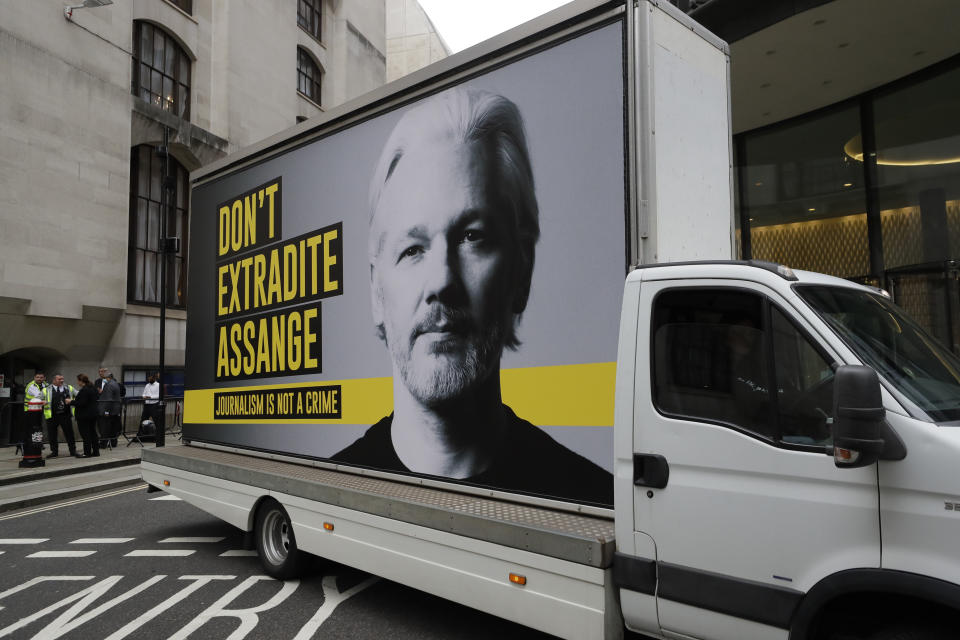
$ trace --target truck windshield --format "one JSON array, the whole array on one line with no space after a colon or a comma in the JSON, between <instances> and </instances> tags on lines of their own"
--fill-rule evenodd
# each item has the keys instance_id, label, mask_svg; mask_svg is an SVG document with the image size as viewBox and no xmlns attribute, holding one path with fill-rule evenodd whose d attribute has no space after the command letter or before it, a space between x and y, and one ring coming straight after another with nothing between
<instances>
[{"instance_id":1,"label":"truck windshield","mask_svg":"<svg viewBox=\"0 0 960 640\"><path fill-rule=\"evenodd\" d=\"M930 336L897 306L880 295L836 286L796 286L796 291L839 335L864 363L872 367L919 407L935 422L950 422L960 420L960 360L942 344Z\"/></svg>"}]
</instances>

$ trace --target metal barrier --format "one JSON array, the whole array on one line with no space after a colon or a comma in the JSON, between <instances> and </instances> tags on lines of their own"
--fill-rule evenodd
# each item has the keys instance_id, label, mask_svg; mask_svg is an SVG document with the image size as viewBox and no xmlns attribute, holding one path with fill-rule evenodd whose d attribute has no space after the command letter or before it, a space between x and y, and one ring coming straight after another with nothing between
<instances>
[{"instance_id":1,"label":"metal barrier","mask_svg":"<svg viewBox=\"0 0 960 640\"><path fill-rule=\"evenodd\" d=\"M21 438L20 429L20 420L23 416L14 412L14 408L19 408L21 414L23 410L23 406L22 401L16 402L11 400L4 403L0 408L0 446L19 446Z\"/></svg>"},{"instance_id":2,"label":"metal barrier","mask_svg":"<svg viewBox=\"0 0 960 640\"><path fill-rule=\"evenodd\" d=\"M145 418L153 416L145 412L145 401L141 398L130 398L123 401L121 420L122 428L120 433L127 442L127 446L135 442L143 446L143 440L152 441L154 436L143 435L142 423ZM173 436L179 439L182 434L183 397L166 397L164 404L164 414L165 434Z\"/></svg>"}]
</instances>

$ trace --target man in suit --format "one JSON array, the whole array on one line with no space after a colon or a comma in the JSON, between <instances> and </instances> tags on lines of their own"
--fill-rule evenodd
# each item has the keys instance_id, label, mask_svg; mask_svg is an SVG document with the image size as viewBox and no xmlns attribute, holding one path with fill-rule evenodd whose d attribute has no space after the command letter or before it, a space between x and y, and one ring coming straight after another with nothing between
<instances>
[{"instance_id":1,"label":"man in suit","mask_svg":"<svg viewBox=\"0 0 960 640\"><path fill-rule=\"evenodd\" d=\"M101 428L101 447L117 447L117 438L120 432L120 419L122 408L122 398L120 386L109 371L101 368L101 376L104 376L98 402L98 406Z\"/></svg>"},{"instance_id":2,"label":"man in suit","mask_svg":"<svg viewBox=\"0 0 960 640\"><path fill-rule=\"evenodd\" d=\"M105 383L109 372L107 368L103 366L101 366L98 371L99 376L94 382L94 386L98 393L101 392Z\"/></svg>"}]
</instances>

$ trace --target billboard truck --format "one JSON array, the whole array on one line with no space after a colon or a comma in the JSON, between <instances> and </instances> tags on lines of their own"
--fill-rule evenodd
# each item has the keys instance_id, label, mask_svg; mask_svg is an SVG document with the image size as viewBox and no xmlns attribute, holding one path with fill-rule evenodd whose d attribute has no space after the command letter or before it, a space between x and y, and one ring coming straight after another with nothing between
<instances>
[{"instance_id":1,"label":"billboard truck","mask_svg":"<svg viewBox=\"0 0 960 640\"><path fill-rule=\"evenodd\" d=\"M250 533L266 571L275 578L294 577L313 553L564 638L618 638L627 628L660 638L934 637L960 605L960 495L955 462L960 440L960 362L878 292L850 282L769 264L730 260L738 237L732 210L727 46L666 2L580 0L192 173L184 447L144 451L143 479Z\"/></svg>"}]
</instances>

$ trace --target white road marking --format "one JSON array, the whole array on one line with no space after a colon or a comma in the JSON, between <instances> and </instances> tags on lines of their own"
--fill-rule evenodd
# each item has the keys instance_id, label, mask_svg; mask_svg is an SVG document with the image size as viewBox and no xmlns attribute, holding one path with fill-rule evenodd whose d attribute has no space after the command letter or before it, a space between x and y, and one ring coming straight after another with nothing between
<instances>
[{"instance_id":1,"label":"white road marking","mask_svg":"<svg viewBox=\"0 0 960 640\"><path fill-rule=\"evenodd\" d=\"M72 558L87 557L96 553L96 550L77 550L75 551L41 551L30 554L25 557L29 558Z\"/></svg>"},{"instance_id":2,"label":"white road marking","mask_svg":"<svg viewBox=\"0 0 960 640\"><path fill-rule=\"evenodd\" d=\"M338 605L380 580L376 577L371 577L342 593L339 592L336 583L336 576L324 576L322 583L324 598L323 602L312 618L305 623L293 640L310 640L322 624L332 613Z\"/></svg>"},{"instance_id":3,"label":"white road marking","mask_svg":"<svg viewBox=\"0 0 960 640\"><path fill-rule=\"evenodd\" d=\"M154 501L179 501L182 499L172 494L168 494L166 495L154 498L150 498L149 500Z\"/></svg>"},{"instance_id":4,"label":"white road marking","mask_svg":"<svg viewBox=\"0 0 960 640\"><path fill-rule=\"evenodd\" d=\"M159 541L161 544L166 543L182 544L203 543L217 543L225 539L225 537L171 537Z\"/></svg>"},{"instance_id":5,"label":"white road marking","mask_svg":"<svg viewBox=\"0 0 960 640\"><path fill-rule=\"evenodd\" d=\"M136 538L131 537L126 538L83 538L72 541L70 544L120 544L130 542Z\"/></svg>"},{"instance_id":6,"label":"white road marking","mask_svg":"<svg viewBox=\"0 0 960 640\"><path fill-rule=\"evenodd\" d=\"M75 500L67 501L16 513L0 516L0 521L23 517L55 509L74 505L110 497L124 493L136 491L141 491L148 485L142 484L134 486L88 497L80 498Z\"/></svg>"},{"instance_id":7,"label":"white road marking","mask_svg":"<svg viewBox=\"0 0 960 640\"><path fill-rule=\"evenodd\" d=\"M57 608L82 595L81 599L41 630L37 635L33 636L34 640L54 640L142 592L166 577L165 575L154 576L139 585L104 603L88 612L78 615L104 595L118 582L125 576L117 576L110 577L97 583L53 606Z\"/></svg>"},{"instance_id":8,"label":"white road marking","mask_svg":"<svg viewBox=\"0 0 960 640\"><path fill-rule=\"evenodd\" d=\"M86 581L94 579L94 576L38 576L18 586L8 589L0 593L0 600L8 596L19 592L39 583L51 581ZM0 606L1 611L4 607Z\"/></svg>"},{"instance_id":9,"label":"white road marking","mask_svg":"<svg viewBox=\"0 0 960 640\"><path fill-rule=\"evenodd\" d=\"M225 552L220 554L220 557L253 557L257 556L257 552L254 550L229 550Z\"/></svg>"},{"instance_id":10,"label":"white road marking","mask_svg":"<svg viewBox=\"0 0 960 640\"><path fill-rule=\"evenodd\" d=\"M0 545L26 545L39 544L48 541L50 538L0 538Z\"/></svg>"},{"instance_id":11,"label":"white road marking","mask_svg":"<svg viewBox=\"0 0 960 640\"><path fill-rule=\"evenodd\" d=\"M197 550L175 549L165 549L163 550L134 550L124 555L124 557L182 557L189 556L195 553Z\"/></svg>"},{"instance_id":12,"label":"white road marking","mask_svg":"<svg viewBox=\"0 0 960 640\"><path fill-rule=\"evenodd\" d=\"M185 640L195 631L204 625L207 621L217 617L234 617L240 620L240 626L229 636L227 640L240 640L258 625L259 618L257 614L276 607L288 598L297 588L300 580L291 580L283 582L280 591L263 604L243 609L225 609L227 605L239 597L247 590L261 580L274 580L265 575L255 575L249 577L222 597L173 635L169 640Z\"/></svg>"},{"instance_id":13,"label":"white road marking","mask_svg":"<svg viewBox=\"0 0 960 640\"><path fill-rule=\"evenodd\" d=\"M210 575L204 576L199 575L195 576L181 576L179 580L193 580L194 582L164 601L157 605L109 636L104 640L121 640L184 599L203 586L214 580L233 580L236 576L226 575Z\"/></svg>"}]
</instances>

